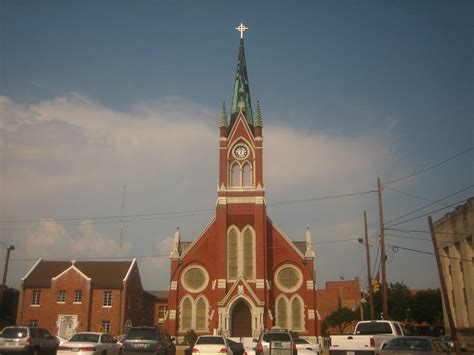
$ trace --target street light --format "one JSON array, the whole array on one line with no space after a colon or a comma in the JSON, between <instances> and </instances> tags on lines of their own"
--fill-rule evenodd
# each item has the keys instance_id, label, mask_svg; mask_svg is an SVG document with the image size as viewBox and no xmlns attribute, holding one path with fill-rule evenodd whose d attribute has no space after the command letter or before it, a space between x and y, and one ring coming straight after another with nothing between
<instances>
[{"instance_id":1,"label":"street light","mask_svg":"<svg viewBox=\"0 0 474 355\"><path fill-rule=\"evenodd\" d=\"M1 242L0 243L0 244L6 248L7 249L7 253L6 257L4 270L2 282L0 292L0 307L4 306L3 305L3 297L5 286L8 268L10 253L11 251L15 249L15 246L13 245L7 246L5 243Z\"/></svg>"}]
</instances>

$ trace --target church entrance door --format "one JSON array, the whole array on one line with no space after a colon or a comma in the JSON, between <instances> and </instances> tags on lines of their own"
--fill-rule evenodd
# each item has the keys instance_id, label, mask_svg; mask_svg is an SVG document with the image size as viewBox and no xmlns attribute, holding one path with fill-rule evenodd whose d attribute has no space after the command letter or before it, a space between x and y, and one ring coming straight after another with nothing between
<instances>
[{"instance_id":1,"label":"church entrance door","mask_svg":"<svg viewBox=\"0 0 474 355\"><path fill-rule=\"evenodd\" d=\"M231 337L252 337L252 319L251 312L247 304L241 299L234 307L231 314Z\"/></svg>"}]
</instances>

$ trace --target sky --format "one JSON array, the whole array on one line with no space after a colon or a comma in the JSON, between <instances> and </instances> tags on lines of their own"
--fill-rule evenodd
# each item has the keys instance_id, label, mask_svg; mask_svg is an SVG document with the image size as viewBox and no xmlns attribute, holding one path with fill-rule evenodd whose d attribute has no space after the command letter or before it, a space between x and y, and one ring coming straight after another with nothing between
<instances>
[{"instance_id":1,"label":"sky","mask_svg":"<svg viewBox=\"0 0 474 355\"><path fill-rule=\"evenodd\" d=\"M216 203L219 124L222 102L230 109L240 36L235 29L242 21L248 28L244 38L252 105L259 99L263 117L265 190L269 217L292 241L304 240L306 225L311 227L315 253L317 288L324 288L325 281L360 277L363 287L367 284L365 249L356 239L364 236L363 211L367 211L373 270L377 263L379 229L376 188L377 178L381 178L385 224L401 231L387 231L387 281L402 282L415 289L440 287L426 216L431 213L435 221L474 194L473 59L473 1L269 1L113 0L52 1L0 0L0 242L13 246L6 284L19 288L22 278L38 259L88 259L117 260L121 223L123 227L123 255L128 259L136 256L145 289L164 290L169 286L169 255L176 226L180 227L182 241L193 241L212 219ZM0 272L5 260L5 248L0 248Z\"/></svg>"}]
</instances>

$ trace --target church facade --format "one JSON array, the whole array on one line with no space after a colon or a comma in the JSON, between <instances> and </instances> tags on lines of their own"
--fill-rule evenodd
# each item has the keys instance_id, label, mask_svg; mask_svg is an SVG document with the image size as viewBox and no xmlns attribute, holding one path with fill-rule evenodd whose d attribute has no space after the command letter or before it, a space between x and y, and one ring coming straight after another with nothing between
<instances>
[{"instance_id":1,"label":"church facade","mask_svg":"<svg viewBox=\"0 0 474 355\"><path fill-rule=\"evenodd\" d=\"M319 336L320 323L316 310L315 289L314 252L312 248L310 231L308 227L303 242L293 242L267 217L263 168L263 125L259 103L253 115L244 49L243 33L246 29L242 24L237 29L241 34L231 113L227 115L224 105L219 126L219 158L218 187L215 216L199 235L191 242L181 242L179 230L175 233L173 249L170 256L171 270L168 298L168 312L164 321L164 326L170 335L182 338L191 328L198 334L221 334L234 337L257 337L262 329L268 329L277 326L292 330L305 337Z\"/></svg>"}]
</instances>

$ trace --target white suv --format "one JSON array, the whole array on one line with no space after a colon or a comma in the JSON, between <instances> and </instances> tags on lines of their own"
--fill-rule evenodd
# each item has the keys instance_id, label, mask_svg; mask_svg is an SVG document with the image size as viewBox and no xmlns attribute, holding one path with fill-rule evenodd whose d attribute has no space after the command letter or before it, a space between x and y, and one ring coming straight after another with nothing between
<instances>
[{"instance_id":1,"label":"white suv","mask_svg":"<svg viewBox=\"0 0 474 355\"><path fill-rule=\"evenodd\" d=\"M297 349L295 344L291 335L288 331L281 329L274 329L270 330L266 330L262 331L258 340L254 338L254 342L257 342L257 345L255 349L257 355L297 355Z\"/></svg>"}]
</instances>

